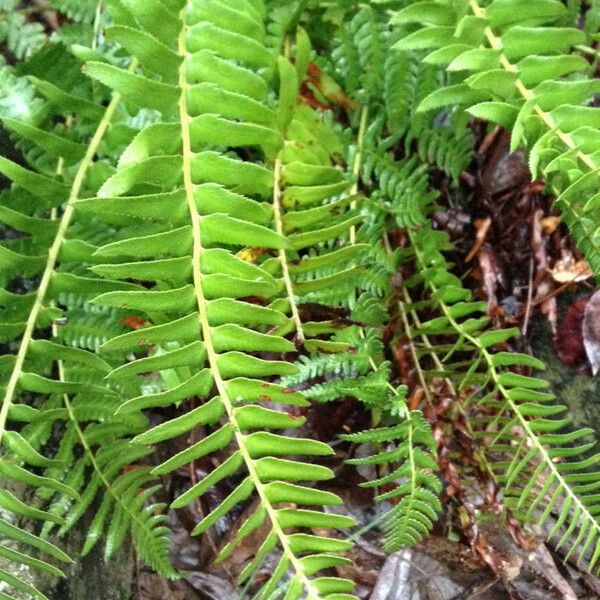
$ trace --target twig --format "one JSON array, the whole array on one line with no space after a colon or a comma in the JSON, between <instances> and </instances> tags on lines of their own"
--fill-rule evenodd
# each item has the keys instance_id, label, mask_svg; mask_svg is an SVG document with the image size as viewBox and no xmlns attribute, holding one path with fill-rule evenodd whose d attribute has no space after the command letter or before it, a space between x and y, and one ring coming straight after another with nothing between
<instances>
[{"instance_id":1,"label":"twig","mask_svg":"<svg viewBox=\"0 0 600 600\"><path fill-rule=\"evenodd\" d=\"M488 582L484 584L479 585L474 588L472 587L459 595L454 597L452 600L473 600L482 594L490 589L500 581L501 581L499 577L495 577Z\"/></svg>"},{"instance_id":2,"label":"twig","mask_svg":"<svg viewBox=\"0 0 600 600\"><path fill-rule=\"evenodd\" d=\"M533 287L534 264L533 257L530 260L529 279L528 286L527 301L525 311L524 319L521 333L524 337L526 335L532 307Z\"/></svg>"}]
</instances>

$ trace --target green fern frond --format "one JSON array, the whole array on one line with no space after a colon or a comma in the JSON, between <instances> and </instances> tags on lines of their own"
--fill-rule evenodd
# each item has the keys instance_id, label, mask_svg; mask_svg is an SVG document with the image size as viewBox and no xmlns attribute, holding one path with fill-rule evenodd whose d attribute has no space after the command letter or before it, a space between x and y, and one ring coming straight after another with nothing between
<instances>
[{"instance_id":1,"label":"green fern frond","mask_svg":"<svg viewBox=\"0 0 600 600\"><path fill-rule=\"evenodd\" d=\"M50 5L58 11L76 23L90 23L94 20L99 3L99 0L50 0Z\"/></svg>"},{"instance_id":2,"label":"green fern frond","mask_svg":"<svg viewBox=\"0 0 600 600\"><path fill-rule=\"evenodd\" d=\"M377 142L365 145L368 154L374 151L376 156L366 160L365 165L382 159L393 142L403 137L405 152L410 155L413 143L422 162L428 162L447 172L455 182L471 160L473 143L471 132L466 126L468 115L463 111L457 109L434 120L429 114L418 113L417 108L422 100L441 86L443 74L441 67L423 62L423 53L418 51L409 52L396 50L395 44L403 32L390 30L387 13L381 5L360 9L339 32L333 45L331 62L346 90L371 107L371 113L379 115L379 126L375 119L373 124L377 134L371 131L371 137L377 136ZM388 178L384 176L380 179L386 185ZM415 209L412 216L417 218L418 213Z\"/></svg>"},{"instance_id":3,"label":"green fern frond","mask_svg":"<svg viewBox=\"0 0 600 600\"><path fill-rule=\"evenodd\" d=\"M331 56L331 62L335 65L346 92L355 95L358 100L367 102L371 100L381 98L384 85L384 71L382 67L386 62L389 46L390 29L384 12L372 7L366 7L357 11L355 15L351 16L346 26L338 30Z\"/></svg>"},{"instance_id":4,"label":"green fern frond","mask_svg":"<svg viewBox=\"0 0 600 600\"><path fill-rule=\"evenodd\" d=\"M394 160L387 145L381 144L372 148L365 161L363 177L366 181L372 182L376 190L375 194L384 199L389 209L396 217L400 226L409 226L422 225L426 220L425 216L429 206L437 196L436 191L429 191L428 167L420 162L416 156L399 162Z\"/></svg>"},{"instance_id":5,"label":"green fern frond","mask_svg":"<svg viewBox=\"0 0 600 600\"><path fill-rule=\"evenodd\" d=\"M422 101L418 110L433 111L449 105L464 105L472 115L497 123L511 131L511 150L523 145L528 149L530 169L534 178L544 176L557 196L555 203L596 276L600 273L600 256L597 245L599 215L595 200L599 165L596 155L598 109L588 105L598 88L597 81L589 77L589 63L577 50L586 40L586 33L573 27L564 27L568 12L563 3L553 0L528 3L526 11L516 0L495 0L483 6L476 0L470 0L465 6L467 12L457 11L452 2L441 2L433 15L429 10L430 3L416 3L396 13L391 22L396 24L419 23L428 27L414 31L397 43L395 48L403 50L430 50L424 61L446 66L450 85L435 91ZM482 27L465 27L468 22L481 23Z\"/></svg>"},{"instance_id":6,"label":"green fern frond","mask_svg":"<svg viewBox=\"0 0 600 600\"><path fill-rule=\"evenodd\" d=\"M89 399L81 395L66 403L70 421L64 433L58 453L64 462L59 472L55 469L50 475L68 482L80 495L75 501L56 494L49 506L49 512L63 520L57 535L62 536L75 526L98 497L99 504L85 538L82 555L88 554L101 538L105 537L105 560L110 560L128 536L132 537L142 560L160 574L170 577L176 576L169 559L169 529L164 524L167 517L162 511L166 506L147 502L160 487L152 484L157 478L150 473L150 468L139 463L152 451L149 447L131 445L125 435L139 434L147 429L147 421L138 414L114 417L114 409L103 423L98 423L97 411L94 416L86 405L92 400L98 403L98 396ZM43 532L46 536L57 526L54 522L45 523ZM83 451L81 458L76 458L78 445ZM93 421L84 427L81 421Z\"/></svg>"},{"instance_id":7,"label":"green fern frond","mask_svg":"<svg viewBox=\"0 0 600 600\"><path fill-rule=\"evenodd\" d=\"M417 273L406 284L410 286L424 285L431 295L430 307L436 307L436 316L424 321L416 335L423 333L431 338L452 336L456 341L440 353L445 370L441 375L450 378L467 396L470 423L485 449L488 459L505 494L505 501L523 521L535 521L541 526L555 514L555 520L549 535L560 549L569 539L577 541L566 554L566 559L574 555L579 563L593 569L600 557L600 523L597 519L597 500L594 490L600 474L580 471L600 460L600 454L595 454L583 460L572 462L569 457L585 455L595 444L589 440L591 429L572 430L568 428L567 407L553 403L554 396L544 391L548 384L545 380L521 373L528 370L545 368L542 362L528 355L499 350L518 330L490 330L485 303L474 301L457 277L450 273L445 259L439 249L449 244L446 234L425 227L409 233L415 254Z\"/></svg>"},{"instance_id":8,"label":"green fern frond","mask_svg":"<svg viewBox=\"0 0 600 600\"><path fill-rule=\"evenodd\" d=\"M294 110L298 83L295 68L265 45L264 7L257 3L147 2L127 1L127 13L113 12L117 24L106 33L138 57L147 74L130 73L106 63L87 63L86 72L139 106L160 111L162 120L141 130L124 152L115 173L101 186L97 198L78 201L77 208L104 218L103 206L122 204L132 216L142 219L152 211L161 216L153 232L112 242L95 250L93 272L111 280L145 282L146 289L115 291L100 295L94 302L111 307L125 307L143 314L149 325L107 340L99 352L121 357L121 364L108 375L115 382L149 371L168 372L162 391L130 397L117 411L118 416L146 408L178 404L192 397L207 399L200 405L135 437L133 444L152 445L179 436L202 424L208 436L153 468L152 475L164 475L198 458L232 446L228 457L216 470L177 498L172 505L176 509L191 503L227 476L236 483L232 493L194 528L193 535L204 533L232 508L255 494L261 499L258 508L218 557L223 560L239 541L262 524L268 524L268 534L254 560L241 572L241 582L251 578L267 555L278 547L282 554L272 579L259 592L265 598L274 592L288 570L292 570L286 598L329 599L352 590L351 581L317 575L320 570L346 562L336 555L351 546L344 540L301 532L308 527L337 528L351 525L351 519L307 508L340 503L336 496L298 483L330 479L330 470L309 461L333 451L320 441L282 436L276 431L301 425L304 420L269 404L306 405L304 397L273 382L273 378L297 371L288 361L261 358L263 354L294 352L296 346L277 331L288 324L286 278L281 272L281 251L303 250L332 238L306 221L297 235L281 236L284 215L274 219L281 190L281 206L308 207L335 194L332 188L320 189L323 176L341 194L348 186L331 166L288 160L282 135ZM281 83L278 104L272 103L273 76L277 63ZM309 136L318 135L321 126L311 115ZM166 217L174 222L171 230L160 227ZM284 508L281 503L294 503L298 508ZM155 60L157 50L165 60Z\"/></svg>"},{"instance_id":9,"label":"green fern frond","mask_svg":"<svg viewBox=\"0 0 600 600\"><path fill-rule=\"evenodd\" d=\"M273 194L273 212L277 232L288 240L289 248L281 248L278 253L293 326L298 343L308 351L340 351L346 348L321 337L340 328L341 323L302 322L299 307L303 304L316 303L336 306L333 297L341 292L345 298L355 293L362 275L360 268L353 265L367 246L350 244L352 232L361 219L355 207L357 197L350 192L354 183L339 164L344 148L332 126L315 111L304 104L298 104L299 85L309 60L310 45L306 35L301 29L296 41L296 69L286 62L280 63L281 93L282 102L290 104L286 115L280 108L280 120L283 133L283 146L275 159L275 184ZM286 329L279 329L280 333L287 333Z\"/></svg>"},{"instance_id":10,"label":"green fern frond","mask_svg":"<svg viewBox=\"0 0 600 600\"><path fill-rule=\"evenodd\" d=\"M16 233L13 240L5 240L0 248L3 316L2 337L15 351L3 358L11 370L3 379L0 413L0 444L2 448L0 463L4 480L20 482L38 490L41 506L53 497L68 507L80 502L79 491L87 480L88 473L82 465L70 472L76 480L66 475L73 460L73 450L47 458L43 454L54 429L80 427L69 407L78 404L79 395L94 396L99 403L104 398L118 396L117 392L106 388L104 381L108 365L90 352L44 339L66 321L63 310L70 308L68 295L75 290L78 296L98 294L98 284L107 289L115 289L111 282L92 280L83 268L81 276L69 274L67 264L86 259L85 242L69 239L70 226L74 221L73 204L79 197L89 194L97 178L95 156L120 102L118 94L103 109L91 100L37 78L35 86L46 91L50 101L43 104L43 118L34 119L28 114L6 114L2 123L27 145L47 157L45 161L31 160L42 172L25 168L3 157L0 161L0 171L13 183L13 188L2 196L0 215L2 226ZM7 526L2 533L2 553L9 553L13 539L25 549L31 546L52 558L67 559L56 547L28 533L20 526ZM53 524L64 525L69 515L38 509L36 514L25 515L20 504L12 500L5 508L19 517L32 516L45 522L41 531ZM65 111L73 111L67 120L74 122L78 137L71 137L69 128L46 130L44 120L63 119ZM58 571L44 560L31 558L24 552L11 558L35 569ZM14 284L18 290L31 284L32 279L38 284L35 292L19 294L7 292ZM0 580L17 590L24 590L10 574L2 572ZM111 441L132 432L120 426L110 429ZM65 77L55 79L67 85L69 69L65 68ZM107 423L89 425L96 433ZM42 164L54 164L52 172L46 172ZM79 438L79 446L94 442ZM40 592L28 590L34 597L42 597ZM37 475L37 469L46 469L46 475ZM138 512L142 516L146 509L140 505Z\"/></svg>"},{"instance_id":11,"label":"green fern frond","mask_svg":"<svg viewBox=\"0 0 600 600\"><path fill-rule=\"evenodd\" d=\"M356 443L371 444L376 453L369 456L349 460L349 464L362 465L387 466L387 473L376 480L361 484L365 488L382 488L375 499L379 501L391 501L393 505L384 515L382 525L386 536L385 549L392 552L407 546L413 546L427 537L431 530L441 508L439 497L442 487L440 481L434 473L437 469L435 441L430 427L419 410L409 411L403 403L407 390L400 389L393 401L395 408L391 411L395 417L400 419L400 424L366 431L360 433L341 435L342 439Z\"/></svg>"},{"instance_id":12,"label":"green fern frond","mask_svg":"<svg viewBox=\"0 0 600 600\"><path fill-rule=\"evenodd\" d=\"M5 44L10 53L18 60L22 60L28 58L31 54L45 43L46 37L43 26L39 23L35 22L28 22L23 14L10 8L4 14L0 8L0 43Z\"/></svg>"}]
</instances>

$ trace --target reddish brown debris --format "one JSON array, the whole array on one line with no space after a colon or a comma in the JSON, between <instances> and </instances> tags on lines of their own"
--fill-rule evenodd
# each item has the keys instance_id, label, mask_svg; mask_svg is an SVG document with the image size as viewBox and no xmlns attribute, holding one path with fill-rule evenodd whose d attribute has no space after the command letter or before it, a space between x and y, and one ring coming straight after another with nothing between
<instances>
[{"instance_id":1,"label":"reddish brown debris","mask_svg":"<svg viewBox=\"0 0 600 600\"><path fill-rule=\"evenodd\" d=\"M559 359L564 363L572 367L580 374L589 374L589 368L587 364L585 349L583 341L582 325L588 298L582 298L573 303L567 310L565 317L559 324L557 329L557 333L554 339L555 347Z\"/></svg>"}]
</instances>

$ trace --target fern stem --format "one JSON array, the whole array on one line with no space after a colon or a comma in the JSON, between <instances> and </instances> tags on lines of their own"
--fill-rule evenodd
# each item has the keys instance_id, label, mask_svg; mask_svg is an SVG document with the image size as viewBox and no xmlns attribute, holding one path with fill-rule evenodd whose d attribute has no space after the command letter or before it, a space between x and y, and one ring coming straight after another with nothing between
<instances>
[{"instance_id":1,"label":"fern stem","mask_svg":"<svg viewBox=\"0 0 600 600\"><path fill-rule=\"evenodd\" d=\"M114 491L110 482L97 462L94 453L90 447L84 432L81 428L74 411L68 394L63 394L63 402L68 414L70 422L72 423L79 439L79 442L93 469L97 474L108 493L114 498L115 504L120 505L125 512L129 514L131 521L138 524L130 530L137 531L144 529L150 532L152 531L144 520L139 518L139 514L131 509ZM61 360L59 361L58 368L60 381L64 381L64 367Z\"/></svg>"},{"instance_id":2,"label":"fern stem","mask_svg":"<svg viewBox=\"0 0 600 600\"><path fill-rule=\"evenodd\" d=\"M299 344L303 344L305 340L303 325L299 312L293 287L293 283L290 275L287 252L283 247L278 252L281 265L282 273L287 296L290 303L290 308L295 326L297 339ZM285 238L281 201L282 193L281 187L282 159L283 147L276 157L273 168L274 175L273 196L273 206L275 227L278 234ZM284 37L284 50L283 54L286 59L289 59L290 47L289 34Z\"/></svg>"},{"instance_id":3,"label":"fern stem","mask_svg":"<svg viewBox=\"0 0 600 600\"><path fill-rule=\"evenodd\" d=\"M504 400L506 408L515 415L526 436L536 450L536 455L546 466L552 477L557 483L557 488L572 500L572 514L579 514L578 520L590 523L592 528L596 530L596 537L600 537L600 525L595 516L573 491L547 450L531 427L529 421L524 417L515 401L511 400L509 392L500 380L500 374L494 363L492 354L479 343L479 339L466 331L460 325L454 318L445 302L440 300L439 305L449 324L455 329L457 333L472 344L486 363L487 370L497 391ZM414 239L414 235L409 230L409 236L417 258L423 267L425 262ZM431 282L427 282L433 294L439 292L437 286Z\"/></svg>"},{"instance_id":4,"label":"fern stem","mask_svg":"<svg viewBox=\"0 0 600 600\"><path fill-rule=\"evenodd\" d=\"M188 54L186 44L187 29L185 22L187 6L180 12L180 18L183 24L178 41L178 52L182 59L179 75L180 98L178 103L182 134L183 160L183 180L189 214L191 220L193 241L192 262L193 281L198 311L200 327L209 365L214 378L215 385L229 420L233 427L235 439L251 479L270 520L272 528L280 543L283 554L291 565L307 594L307 600L322 600L319 592L306 573L304 566L292 550L287 536L278 522L276 511L269 499L246 444L246 440L237 423L232 402L218 364L218 356L212 340L212 331L207 314L207 304L203 289L203 277L201 269L201 258L203 249L201 235L201 217L196 206L190 159L192 152L190 126L190 118L187 106L187 96L188 86L186 74L186 58Z\"/></svg>"},{"instance_id":5,"label":"fern stem","mask_svg":"<svg viewBox=\"0 0 600 600\"><path fill-rule=\"evenodd\" d=\"M305 340L303 325L299 312L294 292L293 285L289 270L287 251L283 248L278 251L282 271L282 275L284 282L296 331L296 336L300 344L303 344ZM273 209L275 226L277 233L283 237L285 236L283 225L281 201L281 172L282 166L281 153L275 159L274 168Z\"/></svg>"},{"instance_id":6,"label":"fern stem","mask_svg":"<svg viewBox=\"0 0 600 600\"><path fill-rule=\"evenodd\" d=\"M413 342L410 338L410 333L411 329L410 324L408 321L406 310L404 308L404 302L410 302L411 300L406 289L403 288L404 301L399 299L398 306L405 333L409 342L411 353L418 377L422 387L427 402L430 406L432 403L431 393L425 379ZM416 315L412 314L413 320L415 320Z\"/></svg>"},{"instance_id":7,"label":"fern stem","mask_svg":"<svg viewBox=\"0 0 600 600\"><path fill-rule=\"evenodd\" d=\"M576 45L575 48L580 51L593 57L596 58L600 57L600 50L591 47L586 45Z\"/></svg>"},{"instance_id":8,"label":"fern stem","mask_svg":"<svg viewBox=\"0 0 600 600\"><path fill-rule=\"evenodd\" d=\"M105 111L91 140L73 181L69 196L54 239L49 251L46 263L26 325L16 358L14 367L7 385L0 410L0 446L5 429L9 411L13 403L19 379L22 373L25 361L35 330L36 323L46 298L52 276L56 269L59 254L74 213L74 203L78 199L88 170L92 164L94 157L112 119L114 113L121 100L121 94L115 93ZM135 59L130 63L129 71L134 71L138 64Z\"/></svg>"},{"instance_id":9,"label":"fern stem","mask_svg":"<svg viewBox=\"0 0 600 600\"><path fill-rule=\"evenodd\" d=\"M92 50L96 50L97 48L100 31L100 27L101 19L102 14L103 2L99 1L96 9L93 23L92 36L91 46Z\"/></svg>"},{"instance_id":10,"label":"fern stem","mask_svg":"<svg viewBox=\"0 0 600 600\"><path fill-rule=\"evenodd\" d=\"M354 157L352 169L352 174L355 180L350 192L352 196L358 195L360 175L362 166L364 141L368 120L369 108L366 103L362 108L359 120L359 126L357 134L356 147L356 153ZM352 225L350 232L350 244L353 245L357 243L356 232L356 225ZM372 356L369 356L369 363L373 371L378 371L378 366ZM373 425L379 421L379 415L374 411L378 409L373 409ZM386 385L396 396L396 389L387 380ZM362 339L366 338L362 328L358 331ZM356 200L353 200L351 204L352 210L356 209Z\"/></svg>"},{"instance_id":11,"label":"fern stem","mask_svg":"<svg viewBox=\"0 0 600 600\"><path fill-rule=\"evenodd\" d=\"M358 191L358 183L362 164L364 139L366 131L369 109L366 103L361 110L356 145L356 153L353 161L352 174L355 179L354 185L351 190L351 195L356 195ZM354 224L350 230L350 242L352 246L356 243L356 227ZM356 200L352 200L351 207L354 211L356 207Z\"/></svg>"},{"instance_id":12,"label":"fern stem","mask_svg":"<svg viewBox=\"0 0 600 600\"><path fill-rule=\"evenodd\" d=\"M419 336L425 347L429 350L429 354L437 370L444 371L445 367L429 338L426 334L420 332ZM481 448L476 448L474 450L480 469L490 480L495 481L494 473ZM425 397L429 405L433 406L433 400L429 389L425 382L423 372L415 351L414 358L421 381L425 391ZM465 426L466 430L471 439L475 439L475 437L471 423L462 404L457 401L457 406L460 413L465 419ZM458 399L456 387L450 377L444 377L443 380L448 390L453 397ZM404 300L399 300L398 304L401 312L405 314L403 302L411 304L412 300L407 289L403 286L403 296ZM422 322L415 309L409 311L410 316L414 324L418 330L422 330ZM414 350L414 346L411 342L411 350ZM408 331L410 331L410 324L408 324ZM411 242L414 248L414 240Z\"/></svg>"}]
</instances>

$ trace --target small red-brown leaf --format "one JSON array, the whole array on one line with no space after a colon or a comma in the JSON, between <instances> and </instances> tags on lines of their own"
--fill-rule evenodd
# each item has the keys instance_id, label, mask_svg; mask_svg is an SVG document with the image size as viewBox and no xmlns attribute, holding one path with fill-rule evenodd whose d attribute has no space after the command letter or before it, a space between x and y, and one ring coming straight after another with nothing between
<instances>
[{"instance_id":1,"label":"small red-brown leaf","mask_svg":"<svg viewBox=\"0 0 600 600\"><path fill-rule=\"evenodd\" d=\"M135 315L131 315L125 317L121 319L121 323L134 330L137 330L147 325L149 322L141 317Z\"/></svg>"},{"instance_id":2,"label":"small red-brown leaf","mask_svg":"<svg viewBox=\"0 0 600 600\"><path fill-rule=\"evenodd\" d=\"M568 308L564 318L560 323L557 330L557 334L554 340L556 351L559 359L564 363L576 369L585 364L586 360L586 353L583 342L582 325L588 298L584 298L576 301Z\"/></svg>"}]
</instances>

